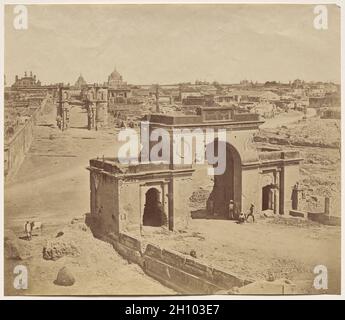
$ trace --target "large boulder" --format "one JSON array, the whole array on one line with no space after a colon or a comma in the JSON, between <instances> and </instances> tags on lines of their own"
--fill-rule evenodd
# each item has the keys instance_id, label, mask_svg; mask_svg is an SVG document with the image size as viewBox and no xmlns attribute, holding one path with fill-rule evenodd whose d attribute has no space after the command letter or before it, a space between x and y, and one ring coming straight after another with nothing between
<instances>
[{"instance_id":1,"label":"large boulder","mask_svg":"<svg viewBox=\"0 0 345 320\"><path fill-rule=\"evenodd\" d=\"M75 283L75 279L72 273L67 267L64 267L60 269L57 275L57 277L55 281L54 280L54 284L62 286L71 286Z\"/></svg>"},{"instance_id":2,"label":"large boulder","mask_svg":"<svg viewBox=\"0 0 345 320\"><path fill-rule=\"evenodd\" d=\"M47 241L45 246L43 248L43 258L47 260L52 260L54 261L64 256L75 257L79 256L80 255L80 251L79 249L73 240L64 239L64 237L58 237Z\"/></svg>"}]
</instances>

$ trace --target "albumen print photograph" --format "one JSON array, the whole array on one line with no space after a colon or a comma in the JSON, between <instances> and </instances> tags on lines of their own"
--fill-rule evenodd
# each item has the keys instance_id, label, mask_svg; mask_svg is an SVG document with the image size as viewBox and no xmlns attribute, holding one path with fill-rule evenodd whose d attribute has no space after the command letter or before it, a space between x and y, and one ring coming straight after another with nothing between
<instances>
[{"instance_id":1,"label":"albumen print photograph","mask_svg":"<svg viewBox=\"0 0 345 320\"><path fill-rule=\"evenodd\" d=\"M45 3L33 4L4 4L3 132L4 136L4 292L6 296L104 296L263 295L267 296L341 294L341 75L340 6L336 4L200 4L165 3L157 4Z\"/></svg>"}]
</instances>

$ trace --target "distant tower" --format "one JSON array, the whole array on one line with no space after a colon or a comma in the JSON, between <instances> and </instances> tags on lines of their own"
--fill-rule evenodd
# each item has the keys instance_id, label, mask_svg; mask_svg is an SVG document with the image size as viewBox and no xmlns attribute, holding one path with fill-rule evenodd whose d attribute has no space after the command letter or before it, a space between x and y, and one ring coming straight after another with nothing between
<instances>
[{"instance_id":1,"label":"distant tower","mask_svg":"<svg viewBox=\"0 0 345 320\"><path fill-rule=\"evenodd\" d=\"M87 109L88 117L88 130L91 130L96 128L96 99L95 86L87 88L85 104Z\"/></svg>"}]
</instances>

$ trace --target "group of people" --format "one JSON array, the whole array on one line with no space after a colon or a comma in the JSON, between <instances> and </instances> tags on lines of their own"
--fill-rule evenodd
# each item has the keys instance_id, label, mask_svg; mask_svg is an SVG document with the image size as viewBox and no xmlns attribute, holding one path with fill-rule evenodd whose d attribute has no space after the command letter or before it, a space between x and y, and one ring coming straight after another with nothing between
<instances>
[{"instance_id":1,"label":"group of people","mask_svg":"<svg viewBox=\"0 0 345 320\"><path fill-rule=\"evenodd\" d=\"M251 204L248 214L246 214L242 211L239 211L238 207L234 201L235 200L230 200L228 207L228 212L227 212L229 221L230 220L236 220L239 222L237 223L242 223L246 222L250 218L252 218L252 221L255 222L255 218L254 215L255 211L255 207L254 204ZM212 198L208 202L208 212L214 215L218 215L215 212L214 203Z\"/></svg>"},{"instance_id":2,"label":"group of people","mask_svg":"<svg viewBox=\"0 0 345 320\"><path fill-rule=\"evenodd\" d=\"M33 230L40 230L38 231L42 232L42 223L38 221L26 221L24 225L24 231L26 235L26 239L29 240L33 239L32 238L32 234Z\"/></svg>"},{"instance_id":3,"label":"group of people","mask_svg":"<svg viewBox=\"0 0 345 320\"><path fill-rule=\"evenodd\" d=\"M232 200L230 200L229 207L229 219L237 219L239 224L248 221L248 218L251 217L253 221L254 222L255 222L254 211L255 207L254 204L251 204L249 211L250 212L246 215L242 210L239 214L235 202Z\"/></svg>"}]
</instances>

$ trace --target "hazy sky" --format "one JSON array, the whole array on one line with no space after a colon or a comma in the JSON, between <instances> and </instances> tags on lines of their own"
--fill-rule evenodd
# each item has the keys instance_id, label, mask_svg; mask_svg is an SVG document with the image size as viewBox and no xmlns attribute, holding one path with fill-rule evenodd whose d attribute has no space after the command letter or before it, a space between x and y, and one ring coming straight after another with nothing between
<instances>
[{"instance_id":1,"label":"hazy sky","mask_svg":"<svg viewBox=\"0 0 345 320\"><path fill-rule=\"evenodd\" d=\"M287 81L295 79L331 81L340 82L340 9L334 5L328 5L328 30L316 30L313 26L314 14L312 5L32 5L28 7L29 30L15 30L13 26L13 6L5 6L5 72L8 84L12 84L15 74L22 75L25 70L34 72L43 83L67 82L74 83L81 72L87 82L104 82L115 65L127 82L136 84L169 83L202 80L232 83L245 79L256 81L276 80Z\"/></svg>"}]
</instances>

